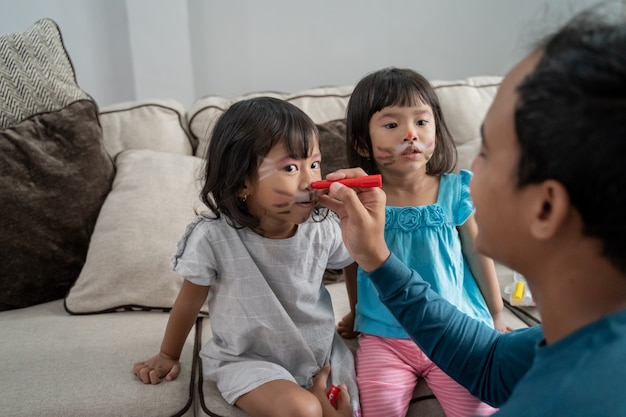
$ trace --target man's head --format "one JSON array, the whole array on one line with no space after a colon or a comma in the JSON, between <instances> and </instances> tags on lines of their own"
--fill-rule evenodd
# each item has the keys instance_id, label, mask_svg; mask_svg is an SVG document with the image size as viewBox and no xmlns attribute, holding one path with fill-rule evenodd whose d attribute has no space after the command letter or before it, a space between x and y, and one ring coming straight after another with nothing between
<instances>
[{"instance_id":1,"label":"man's head","mask_svg":"<svg viewBox=\"0 0 626 417\"><path fill-rule=\"evenodd\" d=\"M626 211L626 126L626 26L625 22L611 23L598 13L584 13L573 20L557 33L549 38L531 55L519 64L505 77L483 126L483 151L474 163L475 177L472 187L480 229L479 247L488 254L507 262L517 248L521 251L524 235L530 230L519 230L512 217L526 215L520 207L539 192L545 195L543 207L535 208L537 218L559 209L558 193L562 193L581 218L583 234L600 240L603 254L620 270L626 273L626 222L623 215ZM519 248L514 242L506 253L496 246L505 237L503 233L520 238Z\"/></svg>"},{"instance_id":2,"label":"man's head","mask_svg":"<svg viewBox=\"0 0 626 417\"><path fill-rule=\"evenodd\" d=\"M604 252L621 270L626 271L626 224L624 216L626 209L626 25L623 21L611 24L597 14L585 13L577 18L545 43L542 56L535 69L518 88L519 98L514 120L521 152L518 170L518 183L520 187L550 179L556 180L564 185L575 208L579 211L584 223L584 234L601 239L604 243Z\"/></svg>"}]
</instances>

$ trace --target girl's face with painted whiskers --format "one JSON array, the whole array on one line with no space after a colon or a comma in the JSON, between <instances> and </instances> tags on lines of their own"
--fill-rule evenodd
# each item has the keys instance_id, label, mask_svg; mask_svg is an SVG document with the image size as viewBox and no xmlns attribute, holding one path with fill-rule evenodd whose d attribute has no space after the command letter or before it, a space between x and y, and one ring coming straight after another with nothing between
<instances>
[{"instance_id":1,"label":"girl's face with painted whiskers","mask_svg":"<svg viewBox=\"0 0 626 417\"><path fill-rule=\"evenodd\" d=\"M308 219L317 202L317 194L311 187L311 181L321 180L321 155L317 140L310 156L305 159L300 159L289 154L284 146L280 143L274 146L262 160L256 178L246 181L246 188L244 192L249 210L254 216L260 219L260 225L265 237L276 238L290 237L295 233L296 225L302 223Z\"/></svg>"},{"instance_id":2,"label":"girl's face with painted whiskers","mask_svg":"<svg viewBox=\"0 0 626 417\"><path fill-rule=\"evenodd\" d=\"M421 103L414 106L392 106L386 107L372 116L369 123L369 130L372 143L373 156L379 169L383 175L396 172L404 174L425 168L426 164L435 150L436 134L435 118L431 106Z\"/></svg>"}]
</instances>

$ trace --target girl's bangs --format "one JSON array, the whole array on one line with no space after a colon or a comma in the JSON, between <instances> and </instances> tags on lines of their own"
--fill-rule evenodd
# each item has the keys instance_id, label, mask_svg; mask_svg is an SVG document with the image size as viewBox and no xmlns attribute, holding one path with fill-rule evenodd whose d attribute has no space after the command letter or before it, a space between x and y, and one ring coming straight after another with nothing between
<instances>
[{"instance_id":1,"label":"girl's bangs","mask_svg":"<svg viewBox=\"0 0 626 417\"><path fill-rule=\"evenodd\" d=\"M299 159L304 159L311 156L315 142L316 134L316 128L307 123L295 123L289 125L284 131L279 140L281 140L289 154Z\"/></svg>"},{"instance_id":2,"label":"girl's bangs","mask_svg":"<svg viewBox=\"0 0 626 417\"><path fill-rule=\"evenodd\" d=\"M392 106L409 107L424 103L427 103L423 96L421 91L412 84L398 86L396 89L391 90L387 97L385 99L386 103L381 108Z\"/></svg>"}]
</instances>

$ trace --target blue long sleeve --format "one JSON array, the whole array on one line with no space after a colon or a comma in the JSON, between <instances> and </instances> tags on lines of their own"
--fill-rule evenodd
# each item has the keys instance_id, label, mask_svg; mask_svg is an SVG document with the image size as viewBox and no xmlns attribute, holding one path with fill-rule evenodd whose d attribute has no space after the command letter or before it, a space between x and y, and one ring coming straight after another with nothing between
<instances>
[{"instance_id":1,"label":"blue long sleeve","mask_svg":"<svg viewBox=\"0 0 626 417\"><path fill-rule=\"evenodd\" d=\"M430 289L430 285L421 279L418 273L410 269L392 254L383 265L368 275L379 291L380 297L408 333L424 352L445 372L483 401L497 407L505 403L518 382L526 373L533 363L537 345L544 339L541 326L518 330L508 333L501 333L466 315Z\"/></svg>"}]
</instances>

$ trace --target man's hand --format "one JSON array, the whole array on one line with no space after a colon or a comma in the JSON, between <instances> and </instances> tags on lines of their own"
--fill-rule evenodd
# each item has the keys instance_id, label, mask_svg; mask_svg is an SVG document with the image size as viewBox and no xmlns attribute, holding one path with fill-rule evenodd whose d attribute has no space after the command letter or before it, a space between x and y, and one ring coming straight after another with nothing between
<instances>
[{"instance_id":1,"label":"man's hand","mask_svg":"<svg viewBox=\"0 0 626 417\"><path fill-rule=\"evenodd\" d=\"M319 200L322 205L336 212L341 222L341 226L344 243L354 260L367 272L374 270L384 263L389 256L390 252L384 240L385 210L386 198L385 193L379 188L352 189L339 183L332 183L327 195L321 195ZM362 176L366 174L361 168L355 168L336 171L328 175L326 179L333 180Z\"/></svg>"}]
</instances>

